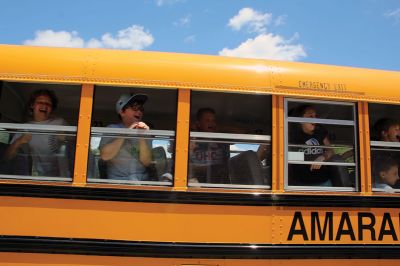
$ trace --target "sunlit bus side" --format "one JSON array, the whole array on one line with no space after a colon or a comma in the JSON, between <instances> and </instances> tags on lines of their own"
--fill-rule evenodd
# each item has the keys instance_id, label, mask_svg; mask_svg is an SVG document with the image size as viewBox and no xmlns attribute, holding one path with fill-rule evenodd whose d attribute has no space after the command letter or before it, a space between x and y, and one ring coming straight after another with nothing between
<instances>
[{"instance_id":1,"label":"sunlit bus side","mask_svg":"<svg viewBox=\"0 0 400 266\"><path fill-rule=\"evenodd\" d=\"M265 265L308 264L318 260L327 265L341 264L362 265L395 265L400 257L399 169L400 157L400 72L301 63L170 53L92 49L77 49L0 45L0 221L0 266L15 263L30 265L66 263L70 265Z\"/></svg>"}]
</instances>

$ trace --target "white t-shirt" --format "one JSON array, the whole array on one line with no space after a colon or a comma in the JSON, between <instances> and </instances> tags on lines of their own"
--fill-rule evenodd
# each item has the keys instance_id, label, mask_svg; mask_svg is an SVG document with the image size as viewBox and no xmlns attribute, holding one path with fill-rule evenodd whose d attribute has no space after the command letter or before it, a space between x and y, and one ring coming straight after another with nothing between
<instances>
[{"instance_id":1,"label":"white t-shirt","mask_svg":"<svg viewBox=\"0 0 400 266\"><path fill-rule=\"evenodd\" d=\"M32 158L34 168L39 176L58 177L65 175L65 170L64 173L60 173L60 156L56 156L59 150L59 141L56 135L50 133L48 134L32 134L32 138L28 144L29 148L29 152ZM42 122L31 121L26 124L47 125L67 125L66 121L61 118L52 118ZM15 142L23 134L19 133L12 138L11 143ZM67 160L64 153L64 155L62 159Z\"/></svg>"}]
</instances>

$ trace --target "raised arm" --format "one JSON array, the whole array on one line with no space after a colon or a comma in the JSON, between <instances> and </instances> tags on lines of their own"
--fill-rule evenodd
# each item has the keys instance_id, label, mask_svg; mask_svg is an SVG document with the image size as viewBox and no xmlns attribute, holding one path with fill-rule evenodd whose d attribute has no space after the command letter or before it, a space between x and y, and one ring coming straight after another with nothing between
<instances>
[{"instance_id":1,"label":"raised arm","mask_svg":"<svg viewBox=\"0 0 400 266\"><path fill-rule=\"evenodd\" d=\"M32 139L32 135L30 134L23 134L23 135L16 139L7 149L5 153L5 160L12 160L16 155L18 150L23 144L28 143Z\"/></svg>"},{"instance_id":2,"label":"raised arm","mask_svg":"<svg viewBox=\"0 0 400 266\"><path fill-rule=\"evenodd\" d=\"M122 138L117 138L112 141L108 143L103 145L100 149L100 156L102 160L107 161L112 159L117 155L123 144L125 140Z\"/></svg>"}]
</instances>

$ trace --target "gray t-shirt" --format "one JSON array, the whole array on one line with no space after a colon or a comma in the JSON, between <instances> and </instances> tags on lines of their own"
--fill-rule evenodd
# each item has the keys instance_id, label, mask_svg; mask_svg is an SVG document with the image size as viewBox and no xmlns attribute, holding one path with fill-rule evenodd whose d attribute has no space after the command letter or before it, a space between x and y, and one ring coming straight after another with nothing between
<instances>
[{"instance_id":1,"label":"gray t-shirt","mask_svg":"<svg viewBox=\"0 0 400 266\"><path fill-rule=\"evenodd\" d=\"M64 153L63 155L59 154L60 143L55 135L51 133L47 134L32 134L32 137L28 144L30 154L32 158L34 171L35 170L38 176L57 177L64 176L67 171L61 171L61 165L69 165L61 160L67 160ZM27 124L45 125L67 125L66 121L61 118L52 118L45 121L38 122L34 121L27 122ZM22 136L22 133L17 133L12 139L11 143L15 142L18 138Z\"/></svg>"},{"instance_id":2,"label":"gray t-shirt","mask_svg":"<svg viewBox=\"0 0 400 266\"><path fill-rule=\"evenodd\" d=\"M124 180L141 181L148 180L148 175L146 167L139 161L139 139L133 138L126 138L119 151L116 156L107 162L107 173L108 179L119 180ZM100 142L100 150L105 145L115 140L115 138L107 137L103 137ZM106 127L111 128L125 128L125 126L121 123L117 124L112 124ZM151 142L149 139L148 144L151 148Z\"/></svg>"}]
</instances>

